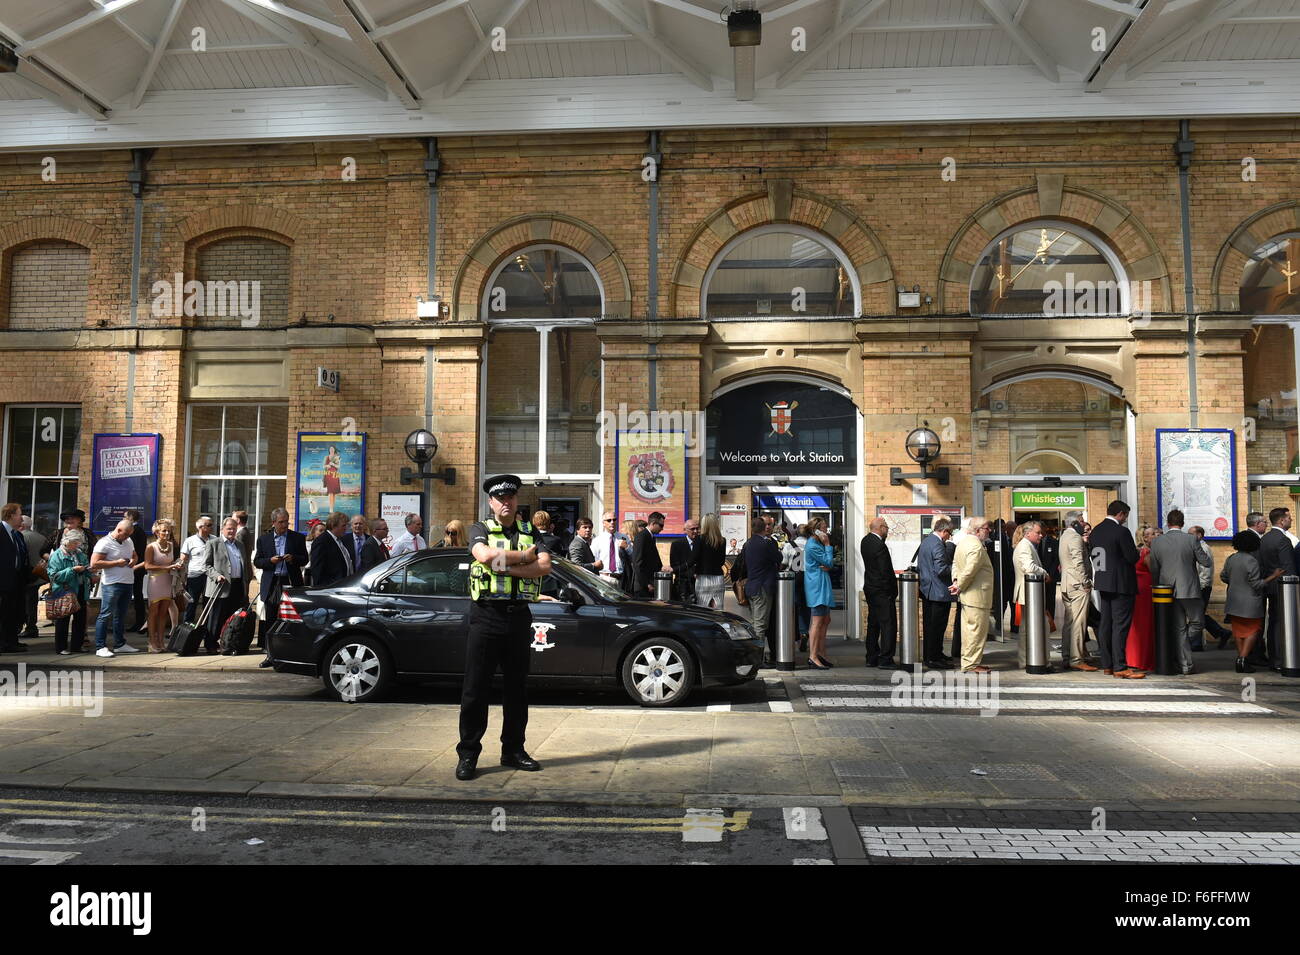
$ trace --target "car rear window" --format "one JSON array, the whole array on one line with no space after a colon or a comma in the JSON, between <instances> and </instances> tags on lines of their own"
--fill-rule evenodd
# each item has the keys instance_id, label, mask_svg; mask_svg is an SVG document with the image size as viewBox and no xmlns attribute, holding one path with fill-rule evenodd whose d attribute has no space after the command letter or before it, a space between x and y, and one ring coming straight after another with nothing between
<instances>
[{"instance_id":1,"label":"car rear window","mask_svg":"<svg viewBox=\"0 0 1300 955\"><path fill-rule=\"evenodd\" d=\"M469 562L464 556L436 556L413 561L407 565L403 587L403 593L408 596L468 597Z\"/></svg>"}]
</instances>

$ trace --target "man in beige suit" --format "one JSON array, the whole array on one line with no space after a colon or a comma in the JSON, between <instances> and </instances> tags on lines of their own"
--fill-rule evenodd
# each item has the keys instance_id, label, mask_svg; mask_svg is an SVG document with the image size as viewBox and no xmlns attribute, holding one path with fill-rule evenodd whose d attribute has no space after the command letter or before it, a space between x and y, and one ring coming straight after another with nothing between
<instances>
[{"instance_id":1,"label":"man in beige suit","mask_svg":"<svg viewBox=\"0 0 1300 955\"><path fill-rule=\"evenodd\" d=\"M1086 661L1087 620L1092 588L1092 566L1083 537L1082 511L1069 511L1065 516L1067 526L1060 536L1061 593L1064 606L1061 640L1062 660L1064 668L1095 672L1099 669Z\"/></svg>"},{"instance_id":2,"label":"man in beige suit","mask_svg":"<svg viewBox=\"0 0 1300 955\"><path fill-rule=\"evenodd\" d=\"M1024 669L1027 664L1026 640L1028 628L1023 606L1025 602L1025 575L1032 572L1044 575L1045 580L1050 581L1050 576L1040 562L1037 547L1043 536L1042 523L1035 521L1029 521L1022 525L1023 535L1013 552L1014 584L1013 599L1018 608L1022 622L1019 636L1018 659L1020 668Z\"/></svg>"},{"instance_id":3,"label":"man in beige suit","mask_svg":"<svg viewBox=\"0 0 1300 955\"><path fill-rule=\"evenodd\" d=\"M961 622L961 667L963 672L989 673L989 668L980 664L988 634L994 595L994 571L985 547L991 527L984 516L975 516L968 519L965 534L957 544L953 559L951 593L957 596L960 607L965 610L958 615Z\"/></svg>"}]
</instances>

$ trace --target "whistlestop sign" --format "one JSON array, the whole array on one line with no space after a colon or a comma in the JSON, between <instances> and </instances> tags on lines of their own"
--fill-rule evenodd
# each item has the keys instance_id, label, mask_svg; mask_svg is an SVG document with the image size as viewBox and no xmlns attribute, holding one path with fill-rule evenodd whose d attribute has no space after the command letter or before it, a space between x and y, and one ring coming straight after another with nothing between
<instances>
[{"instance_id":1,"label":"whistlestop sign","mask_svg":"<svg viewBox=\"0 0 1300 955\"><path fill-rule=\"evenodd\" d=\"M1086 509L1086 489L1082 488L1044 489L1013 489L1012 510L1055 509Z\"/></svg>"}]
</instances>

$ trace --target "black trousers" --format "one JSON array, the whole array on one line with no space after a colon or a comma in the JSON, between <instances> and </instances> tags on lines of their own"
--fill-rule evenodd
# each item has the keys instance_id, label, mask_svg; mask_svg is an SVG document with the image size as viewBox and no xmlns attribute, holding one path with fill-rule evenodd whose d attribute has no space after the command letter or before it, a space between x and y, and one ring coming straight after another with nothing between
<instances>
[{"instance_id":1,"label":"black trousers","mask_svg":"<svg viewBox=\"0 0 1300 955\"><path fill-rule=\"evenodd\" d=\"M143 588L147 571L142 569L135 572L133 583L133 594L134 622L131 629L138 629L147 623L148 604L145 598Z\"/></svg>"},{"instance_id":2,"label":"black trousers","mask_svg":"<svg viewBox=\"0 0 1300 955\"><path fill-rule=\"evenodd\" d=\"M207 574L199 574L186 577L186 591L189 598L184 617L185 622L194 622L204 603L204 592L207 581Z\"/></svg>"},{"instance_id":3,"label":"black trousers","mask_svg":"<svg viewBox=\"0 0 1300 955\"><path fill-rule=\"evenodd\" d=\"M481 740L487 729L489 696L493 676L499 666L503 679L503 723L501 737L501 753L514 753L524 748L528 715L526 684L530 663L531 611L528 604L500 601L474 601L471 605L459 725L460 741L456 747L459 757L478 757L482 750Z\"/></svg>"},{"instance_id":4,"label":"black trousers","mask_svg":"<svg viewBox=\"0 0 1300 955\"><path fill-rule=\"evenodd\" d=\"M55 622L55 652L66 650L76 652L84 649L87 627L87 606L86 602L81 602L80 609L73 615L61 618Z\"/></svg>"},{"instance_id":5,"label":"black trousers","mask_svg":"<svg viewBox=\"0 0 1300 955\"><path fill-rule=\"evenodd\" d=\"M1126 652L1127 638L1131 625L1136 595L1099 592L1101 608L1101 622L1097 633L1102 669L1117 670L1127 669Z\"/></svg>"},{"instance_id":6,"label":"black trousers","mask_svg":"<svg viewBox=\"0 0 1300 955\"><path fill-rule=\"evenodd\" d=\"M952 649L951 655L959 666L961 657L962 619L962 607L960 603L955 603L955 617L953 630Z\"/></svg>"},{"instance_id":7,"label":"black trousers","mask_svg":"<svg viewBox=\"0 0 1300 955\"><path fill-rule=\"evenodd\" d=\"M864 591L868 606L868 613L866 643L866 665L873 666L882 661L893 662L897 636L897 605L894 596L883 592Z\"/></svg>"},{"instance_id":8,"label":"black trousers","mask_svg":"<svg viewBox=\"0 0 1300 955\"><path fill-rule=\"evenodd\" d=\"M38 601L40 585L35 586L27 586L25 594L26 603L25 613L26 633L31 636L36 636L38 627Z\"/></svg>"},{"instance_id":9,"label":"black trousers","mask_svg":"<svg viewBox=\"0 0 1300 955\"><path fill-rule=\"evenodd\" d=\"M263 601L265 619L258 622L257 637L257 647L263 649L267 648L267 635L278 619L278 614L283 585L288 578L286 577L273 579ZM264 574L271 573L268 569Z\"/></svg>"},{"instance_id":10,"label":"black trousers","mask_svg":"<svg viewBox=\"0 0 1300 955\"><path fill-rule=\"evenodd\" d=\"M939 660L943 655L943 639L947 627L952 603L945 601L936 601L922 598L922 607L923 661L928 662Z\"/></svg>"},{"instance_id":11,"label":"black trousers","mask_svg":"<svg viewBox=\"0 0 1300 955\"><path fill-rule=\"evenodd\" d=\"M12 650L18 642L18 635L25 617L25 597L24 588L16 587L12 590L0 593L0 650Z\"/></svg>"}]
</instances>

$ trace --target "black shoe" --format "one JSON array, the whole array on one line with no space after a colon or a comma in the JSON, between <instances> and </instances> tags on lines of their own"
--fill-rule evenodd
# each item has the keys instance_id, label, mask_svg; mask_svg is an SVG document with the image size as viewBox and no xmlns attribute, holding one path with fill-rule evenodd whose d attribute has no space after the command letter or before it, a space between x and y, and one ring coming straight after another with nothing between
<instances>
[{"instance_id":1,"label":"black shoe","mask_svg":"<svg viewBox=\"0 0 1300 955\"><path fill-rule=\"evenodd\" d=\"M822 657L821 662L823 668L828 669L833 668L834 664L830 661Z\"/></svg>"},{"instance_id":2,"label":"black shoe","mask_svg":"<svg viewBox=\"0 0 1300 955\"><path fill-rule=\"evenodd\" d=\"M825 670L829 668L817 664L813 659L809 658L807 662L808 668L814 670Z\"/></svg>"},{"instance_id":3,"label":"black shoe","mask_svg":"<svg viewBox=\"0 0 1300 955\"><path fill-rule=\"evenodd\" d=\"M19 638L26 639L34 639L40 636L39 632L36 630L29 630L18 634Z\"/></svg>"},{"instance_id":4,"label":"black shoe","mask_svg":"<svg viewBox=\"0 0 1300 955\"><path fill-rule=\"evenodd\" d=\"M259 668L268 668L272 666L273 662L268 656L259 663Z\"/></svg>"},{"instance_id":5,"label":"black shoe","mask_svg":"<svg viewBox=\"0 0 1300 955\"><path fill-rule=\"evenodd\" d=\"M29 649L27 644L19 642L5 648L5 652L25 652Z\"/></svg>"},{"instance_id":6,"label":"black shoe","mask_svg":"<svg viewBox=\"0 0 1300 955\"><path fill-rule=\"evenodd\" d=\"M940 670L945 670L952 669L952 664L939 659L927 661L923 664L926 668Z\"/></svg>"},{"instance_id":7,"label":"black shoe","mask_svg":"<svg viewBox=\"0 0 1300 955\"><path fill-rule=\"evenodd\" d=\"M1255 672L1255 668L1244 658L1238 657L1235 662L1234 668L1236 673L1248 673Z\"/></svg>"},{"instance_id":8,"label":"black shoe","mask_svg":"<svg viewBox=\"0 0 1300 955\"><path fill-rule=\"evenodd\" d=\"M865 663L868 668L873 668L878 666L878 659L876 658L867 657Z\"/></svg>"},{"instance_id":9,"label":"black shoe","mask_svg":"<svg viewBox=\"0 0 1300 955\"><path fill-rule=\"evenodd\" d=\"M897 663L892 660L885 660L879 662L877 665L878 668L888 670L899 670L904 668L902 664Z\"/></svg>"},{"instance_id":10,"label":"black shoe","mask_svg":"<svg viewBox=\"0 0 1300 955\"><path fill-rule=\"evenodd\" d=\"M501 757L501 765L519 770L532 772L541 770L542 766L522 749L510 754L503 753Z\"/></svg>"},{"instance_id":11,"label":"black shoe","mask_svg":"<svg viewBox=\"0 0 1300 955\"><path fill-rule=\"evenodd\" d=\"M457 780L466 781L474 779L477 772L476 767L477 761L477 757L462 757L459 760L455 770L455 776Z\"/></svg>"}]
</instances>

